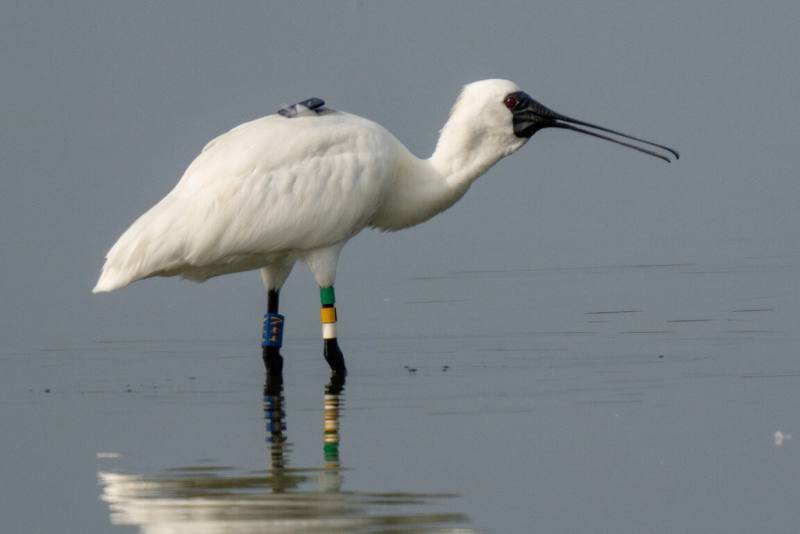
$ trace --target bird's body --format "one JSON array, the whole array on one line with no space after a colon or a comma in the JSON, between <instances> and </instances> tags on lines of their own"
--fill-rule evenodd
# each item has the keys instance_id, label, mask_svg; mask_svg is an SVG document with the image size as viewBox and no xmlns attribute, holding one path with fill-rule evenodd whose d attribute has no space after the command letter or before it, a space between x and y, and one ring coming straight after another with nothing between
<instances>
[{"instance_id":1,"label":"bird's body","mask_svg":"<svg viewBox=\"0 0 800 534\"><path fill-rule=\"evenodd\" d=\"M200 281L219 275L301 260L315 251L340 244L374 222L401 160L410 156L401 144L383 128L373 122L346 113L330 112L322 114L304 114L288 120L278 115L272 115L243 124L211 141L188 168L178 184L167 196L138 219L122 236L110 251L96 291L113 290L145 277L178 275Z\"/></svg>"},{"instance_id":2,"label":"bird's body","mask_svg":"<svg viewBox=\"0 0 800 534\"><path fill-rule=\"evenodd\" d=\"M389 232L422 223L454 204L476 179L500 159L519 149L537 130L546 127L567 128L601 136L566 124L570 122L610 131L553 113L534 101L508 80L486 80L467 85L453 108L431 158L419 159L381 125L355 115L323 108L321 99L311 99L280 113L244 123L208 143L170 193L133 223L111 248L94 292L112 291L140 279L156 276L181 276L199 282L218 275L261 268L264 285L274 293L274 316L277 312L277 293L297 260L307 262L322 289L330 288L330 303L339 253L345 242L368 226ZM667 160L655 152L602 136L616 142ZM335 324L335 311L327 316Z\"/></svg>"},{"instance_id":3,"label":"bird's body","mask_svg":"<svg viewBox=\"0 0 800 534\"><path fill-rule=\"evenodd\" d=\"M352 114L329 110L318 114L307 110L290 119L274 114L238 126L208 143L170 193L142 216L122 235L110 251L95 292L110 291L146 277L178 275L198 281L225 274L313 258L316 252L340 246L367 226L390 232L419 224L450 206L463 195L476 176L447 176L438 170L435 158L419 159L381 125Z\"/></svg>"}]
</instances>

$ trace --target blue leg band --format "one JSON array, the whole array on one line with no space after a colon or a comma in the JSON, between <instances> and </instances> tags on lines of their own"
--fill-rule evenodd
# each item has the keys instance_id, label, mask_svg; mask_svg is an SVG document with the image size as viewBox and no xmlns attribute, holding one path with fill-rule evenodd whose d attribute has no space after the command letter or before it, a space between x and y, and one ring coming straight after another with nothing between
<instances>
[{"instance_id":1,"label":"blue leg band","mask_svg":"<svg viewBox=\"0 0 800 534\"><path fill-rule=\"evenodd\" d=\"M263 333L262 342L262 347L273 347L280 348L282 345L284 321L284 316L276 313L267 313L264 317Z\"/></svg>"}]
</instances>

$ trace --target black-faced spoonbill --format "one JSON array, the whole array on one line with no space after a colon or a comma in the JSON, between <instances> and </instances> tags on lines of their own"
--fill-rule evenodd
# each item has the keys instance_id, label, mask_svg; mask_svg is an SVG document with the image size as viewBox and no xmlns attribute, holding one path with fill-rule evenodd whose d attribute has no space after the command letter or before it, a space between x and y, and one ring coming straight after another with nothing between
<instances>
[{"instance_id":1,"label":"black-faced spoonbill","mask_svg":"<svg viewBox=\"0 0 800 534\"><path fill-rule=\"evenodd\" d=\"M263 358L269 375L280 376L283 363L279 350L282 344L284 317L278 313L279 291L297 260L307 263L320 288L323 354L334 373L346 374L345 362L337 341L334 284L338 257L346 241L367 227L391 232L420 224L453 205L469 188L472 183L500 159L517 151L541 128L569 129L617 143L669 162L680 155L671 148L556 113L531 98L513 82L493 78L465 85L452 110L431 157L419 160L385 128L367 119L328 108L316 97L239 126L211 141L190 165L174 189L130 226L110 249L94 292L113 291L140 279L157 276L180 276L197 281L235 272L259 269L269 298L263 333Z\"/></svg>"}]
</instances>

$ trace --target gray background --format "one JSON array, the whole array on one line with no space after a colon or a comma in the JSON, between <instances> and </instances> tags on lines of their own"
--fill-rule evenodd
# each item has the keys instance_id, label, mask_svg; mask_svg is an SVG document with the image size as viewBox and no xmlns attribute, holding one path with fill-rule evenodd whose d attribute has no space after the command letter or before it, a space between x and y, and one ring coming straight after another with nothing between
<instances>
[{"instance_id":1,"label":"gray background","mask_svg":"<svg viewBox=\"0 0 800 534\"><path fill-rule=\"evenodd\" d=\"M109 296L90 296L105 252L131 221L165 194L207 140L237 124L313 94L325 98L331 106L364 115L388 127L418 155L428 157L461 84L488 77L511 78L539 100L561 112L676 146L684 157L672 166L571 132L542 132L522 151L495 167L449 212L416 229L387 237L373 232L358 237L344 250L338 282L342 334L376 332L397 318L385 298L403 299L384 286L411 276L461 269L684 262L687 258L718 261L742 254L796 254L800 185L795 168L800 120L796 59L800 10L796 3L603 2L532 4L525 2L422 2L190 3L27 2L4 4L0 21L0 68L4 79L0 104L0 248L2 255L0 334L7 344L52 343L62 340L185 337L257 338L263 295L257 273L230 276L199 286L184 281L148 281ZM291 277L284 298L290 335L317 335L316 293L311 276L301 267ZM436 329L428 321L405 317L414 331Z\"/></svg>"},{"instance_id":2,"label":"gray background","mask_svg":"<svg viewBox=\"0 0 800 534\"><path fill-rule=\"evenodd\" d=\"M97 471L120 469L132 475L197 464L204 457L245 470L265 468L259 337L265 297L256 272L227 276L199 285L179 280L148 280L109 295L90 295L107 249L135 218L168 192L206 141L235 125L311 95L384 124L419 156L428 157L461 85L487 77L508 77L556 111L674 146L683 157L672 165L572 132L545 131L491 171L450 211L417 228L389 236L367 231L344 248L337 280L340 337L351 369L341 429L345 490L456 494L441 510L466 514L474 527L503 532L527 531L535 523L544 532L795 532L800 519L796 504L800 291L798 140L800 132L797 56L800 45L798 2L552 2L349 2L35 2L3 3L0 9L0 358L0 480L0 516L11 531L108 532L109 510L98 498ZM288 426L294 467L316 469L321 459L321 396L327 370L319 357L318 290L306 269L298 266L285 288ZM105 464L94 456L103 450L123 453L121 464ZM777 429L796 435L779 449L771 441ZM412 377L402 365L420 368Z\"/></svg>"}]
</instances>

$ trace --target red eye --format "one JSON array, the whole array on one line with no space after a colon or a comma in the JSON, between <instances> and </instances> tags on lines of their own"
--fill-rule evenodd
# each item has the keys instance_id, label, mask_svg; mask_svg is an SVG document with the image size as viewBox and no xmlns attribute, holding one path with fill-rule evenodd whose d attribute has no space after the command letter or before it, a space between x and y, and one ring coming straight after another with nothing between
<instances>
[{"instance_id":1,"label":"red eye","mask_svg":"<svg viewBox=\"0 0 800 534\"><path fill-rule=\"evenodd\" d=\"M507 96L506 96L504 100L504 104L509 110L513 110L519 103L518 99L515 95L511 94Z\"/></svg>"}]
</instances>

